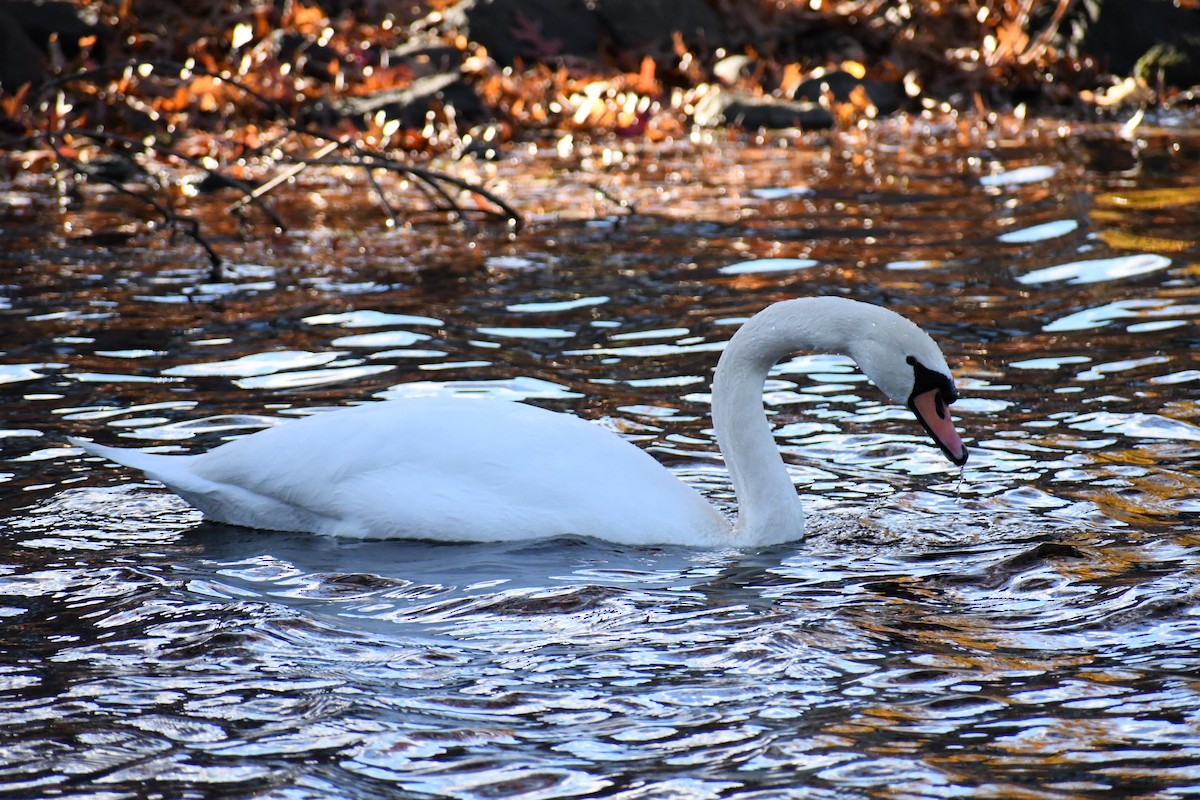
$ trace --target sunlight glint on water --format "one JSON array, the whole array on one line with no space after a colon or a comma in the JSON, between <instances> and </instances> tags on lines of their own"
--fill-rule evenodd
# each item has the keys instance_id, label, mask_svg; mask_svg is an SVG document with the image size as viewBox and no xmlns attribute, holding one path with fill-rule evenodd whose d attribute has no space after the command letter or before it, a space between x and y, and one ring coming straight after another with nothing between
<instances>
[{"instance_id":1,"label":"sunlight glint on water","mask_svg":"<svg viewBox=\"0 0 1200 800\"><path fill-rule=\"evenodd\" d=\"M5 521L0 596L6 658L0 665L0 788L7 796L462 797L978 797L1186 796L1200 781L1200 664L1197 309L1196 140L1147 130L1138 145L1086 129L1067 139L1009 137L1003 147L834 137L821 146L665 145L605 186L642 213L575 223L592 190L562 161L559 185L528 187L544 210L522 235L434 226L387 234L361 186L324 186L357 238L318 232L289 252L265 242L229 243L234 268L212 281L193 253L154 239L123 251L82 250L31 210L8 221L11 235L39 244L4 255L7 336L0 372ZM771 301L804 294L840 294L892 306L932 331L956 369L963 399L952 408L973 452L960 472L929 445L907 410L887 404L843 357L803 353L775 367L765 393L771 425L812 518L806 541L763 551L632 548L579 539L484 545L340 541L217 526L143 478L79 456L64 437L190 452L321 409L387 398L472 394L540 404L590 418L633 439L730 512L735 502L712 438L707 381L734 326ZM517 155L494 166L518 198L535 156Z\"/></svg>"}]
</instances>

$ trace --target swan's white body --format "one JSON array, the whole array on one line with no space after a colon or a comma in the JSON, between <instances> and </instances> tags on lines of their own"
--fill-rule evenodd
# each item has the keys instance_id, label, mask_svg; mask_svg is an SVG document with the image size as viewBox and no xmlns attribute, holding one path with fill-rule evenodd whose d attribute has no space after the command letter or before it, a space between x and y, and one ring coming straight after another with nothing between
<instances>
[{"instance_id":1,"label":"swan's white body","mask_svg":"<svg viewBox=\"0 0 1200 800\"><path fill-rule=\"evenodd\" d=\"M572 416L509 401L433 398L395 400L326 412L271 428L193 456L158 455L71 440L87 451L146 472L215 520L254 528L306 531L344 537L493 541L571 534L588 535L626 544L762 545L800 538L803 532L803 510L762 409L762 390L770 366L797 349L846 353L893 399L905 401L956 464L967 458L943 405L955 399L949 371L935 343L912 323L891 311L845 299L824 297L783 301L761 311L736 333L720 359L713 384L713 421L739 501L739 519L732 525L702 497L646 453L605 428Z\"/></svg>"},{"instance_id":2,"label":"swan's white body","mask_svg":"<svg viewBox=\"0 0 1200 800\"><path fill-rule=\"evenodd\" d=\"M165 456L79 443L93 453L139 469L172 489L211 518L248 527L308 531L344 537L417 538L469 541L512 540L548 532L591 535L624 543L665 540L715 544L728 532L728 523L700 496L646 453L604 428L579 418L516 402L480 399L427 397L374 403L317 414L256 433L195 456Z\"/></svg>"}]
</instances>

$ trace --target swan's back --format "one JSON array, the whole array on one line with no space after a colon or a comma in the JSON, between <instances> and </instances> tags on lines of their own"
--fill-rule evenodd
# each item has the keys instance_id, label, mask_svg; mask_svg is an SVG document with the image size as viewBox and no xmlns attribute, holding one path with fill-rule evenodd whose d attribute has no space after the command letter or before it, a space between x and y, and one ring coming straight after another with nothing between
<instances>
[{"instance_id":1,"label":"swan's back","mask_svg":"<svg viewBox=\"0 0 1200 800\"><path fill-rule=\"evenodd\" d=\"M646 453L603 428L575 417L519 403L478 399L418 398L377 403L320 413L239 439L197 456L157 456L87 445L92 451L147 472L216 520L257 528L308 531L350 537L491 541L570 534L591 535L617 542L713 544L728 536L728 525L707 502Z\"/></svg>"}]
</instances>

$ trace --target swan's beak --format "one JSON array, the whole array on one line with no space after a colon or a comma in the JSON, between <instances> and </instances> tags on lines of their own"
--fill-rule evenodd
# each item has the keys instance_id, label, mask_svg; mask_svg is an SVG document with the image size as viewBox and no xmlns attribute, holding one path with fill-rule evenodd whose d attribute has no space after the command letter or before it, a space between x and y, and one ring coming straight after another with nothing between
<instances>
[{"instance_id":1,"label":"swan's beak","mask_svg":"<svg viewBox=\"0 0 1200 800\"><path fill-rule=\"evenodd\" d=\"M961 466L966 463L969 454L967 449L951 420L947 404L942 397L939 389L930 389L919 394L914 394L909 401L909 406L925 429L935 441L944 453L954 464Z\"/></svg>"}]
</instances>

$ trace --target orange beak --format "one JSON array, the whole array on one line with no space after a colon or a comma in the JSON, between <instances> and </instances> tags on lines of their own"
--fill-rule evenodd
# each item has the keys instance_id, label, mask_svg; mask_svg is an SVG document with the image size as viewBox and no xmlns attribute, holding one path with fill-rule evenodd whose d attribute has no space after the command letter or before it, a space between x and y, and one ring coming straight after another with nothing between
<instances>
[{"instance_id":1,"label":"orange beak","mask_svg":"<svg viewBox=\"0 0 1200 800\"><path fill-rule=\"evenodd\" d=\"M947 404L944 400L939 389L934 388L912 396L909 401L909 406L925 429L938 445L946 456L955 464L961 466L966 463L969 454L967 449L951 420Z\"/></svg>"}]
</instances>

